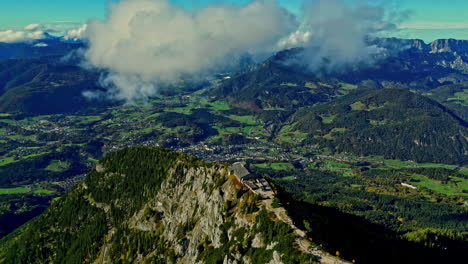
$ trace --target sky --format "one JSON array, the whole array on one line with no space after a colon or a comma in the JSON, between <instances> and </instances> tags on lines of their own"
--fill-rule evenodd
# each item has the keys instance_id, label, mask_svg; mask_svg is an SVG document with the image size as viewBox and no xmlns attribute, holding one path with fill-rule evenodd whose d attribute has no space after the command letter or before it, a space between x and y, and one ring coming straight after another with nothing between
<instances>
[{"instance_id":1,"label":"sky","mask_svg":"<svg viewBox=\"0 0 468 264\"><path fill-rule=\"evenodd\" d=\"M65 27L83 23L91 19L104 19L109 2L114 0L0 0L0 30L18 29L30 24L50 24ZM395 0L389 1L377 0L369 2L391 2L401 11L410 10L410 17L400 25L401 31L392 34L398 37L409 38L418 38L430 41L439 38L449 38L468 39L468 0ZM190 8L201 7L211 3L229 2L239 4L250 2L247 0L170 0L175 3ZM300 13L302 0L277 0L284 6L296 13ZM347 0L350 2L363 0Z\"/></svg>"}]
</instances>

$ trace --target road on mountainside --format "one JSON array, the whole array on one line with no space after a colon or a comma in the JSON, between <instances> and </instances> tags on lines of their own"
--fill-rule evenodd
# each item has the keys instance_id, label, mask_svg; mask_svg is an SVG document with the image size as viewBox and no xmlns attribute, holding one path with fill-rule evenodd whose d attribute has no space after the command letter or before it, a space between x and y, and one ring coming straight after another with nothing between
<instances>
[{"instance_id":1,"label":"road on mountainside","mask_svg":"<svg viewBox=\"0 0 468 264\"><path fill-rule=\"evenodd\" d=\"M104 211L106 219L106 224L108 228L108 232L104 246L104 248L102 251L102 257L100 253L95 263L99 262L98 261L102 264L106 264L106 256L108 247L108 243L110 242L114 232L113 229L110 219L109 213L110 209L110 206L106 204L96 202L92 197L86 196L85 195L85 200L89 202L89 204ZM84 184L83 183L84 189L88 187ZM100 257L100 262L99 260Z\"/></svg>"}]
</instances>

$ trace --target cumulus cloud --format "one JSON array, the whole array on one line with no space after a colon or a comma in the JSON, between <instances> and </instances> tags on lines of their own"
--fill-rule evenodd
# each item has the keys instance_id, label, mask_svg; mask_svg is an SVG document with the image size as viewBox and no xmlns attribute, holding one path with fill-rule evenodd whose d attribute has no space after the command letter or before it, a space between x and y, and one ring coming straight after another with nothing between
<instances>
[{"instance_id":1,"label":"cumulus cloud","mask_svg":"<svg viewBox=\"0 0 468 264\"><path fill-rule=\"evenodd\" d=\"M0 31L0 42L7 43L16 43L25 42L27 43L46 38L45 32L40 30L38 31L31 32L21 31L7 30L5 31Z\"/></svg>"},{"instance_id":2,"label":"cumulus cloud","mask_svg":"<svg viewBox=\"0 0 468 264\"><path fill-rule=\"evenodd\" d=\"M61 31L56 28L56 25L44 24L29 24L23 28L24 31L31 32L36 32L40 31L50 33L61 33Z\"/></svg>"},{"instance_id":3,"label":"cumulus cloud","mask_svg":"<svg viewBox=\"0 0 468 264\"><path fill-rule=\"evenodd\" d=\"M86 39L86 35L88 26L87 24L83 24L83 25L77 28L72 29L67 31L64 37L65 40L69 40L76 41Z\"/></svg>"},{"instance_id":4,"label":"cumulus cloud","mask_svg":"<svg viewBox=\"0 0 468 264\"><path fill-rule=\"evenodd\" d=\"M49 33L53 33L57 35L63 34L61 28L64 25L53 22L42 24L30 24L22 28L11 29L0 31L0 42L9 43L29 43L33 42L50 37ZM40 45L35 47L45 47Z\"/></svg>"},{"instance_id":5,"label":"cumulus cloud","mask_svg":"<svg viewBox=\"0 0 468 264\"><path fill-rule=\"evenodd\" d=\"M236 64L246 54L258 56L283 49L303 46L304 50L297 62L315 72L328 72L342 70L359 65L373 63L377 54L386 52L381 48L369 45L369 39L397 29L395 21L401 22L407 14L391 8L387 10L383 5L369 4L366 0L362 0L351 3L346 0L305 0L300 23L296 16L278 5L276 0L253 0L244 5L217 4L189 11L166 0L122 0L111 5L105 21L92 21L81 27L68 31L64 38L72 40L86 39L89 47L84 53L85 67L102 70L107 73L101 80L101 84L108 90L107 97L131 101L155 95L159 87L174 84L184 78L196 78L225 69ZM88 92L85 97L92 98L102 97L102 94L93 94Z\"/></svg>"},{"instance_id":6,"label":"cumulus cloud","mask_svg":"<svg viewBox=\"0 0 468 264\"><path fill-rule=\"evenodd\" d=\"M380 34L386 32L396 29L396 25L386 20L387 16L384 7L380 6L370 5L362 1L354 4L347 3L343 0L310 0L305 7L305 19L303 27L306 31L311 32L312 35L306 44L303 56L303 60L313 71L318 70L331 71L340 70L347 66L353 66L360 63L370 63L374 54L382 52L381 49L375 46L369 46L367 40Z\"/></svg>"},{"instance_id":7,"label":"cumulus cloud","mask_svg":"<svg viewBox=\"0 0 468 264\"><path fill-rule=\"evenodd\" d=\"M196 77L215 70L219 67L224 67L227 62L233 63L244 54L249 53L253 54L276 49L279 41L298 29L298 24L295 17L285 9L278 6L275 1L257 0L243 6L225 5L213 5L193 11L188 11L171 4L166 0L124 0L111 6L106 22L89 22L86 32L89 44L85 57L89 66L106 70L110 73L102 82L117 99L132 100L154 95L159 84L165 84L178 81L184 76Z\"/></svg>"},{"instance_id":8,"label":"cumulus cloud","mask_svg":"<svg viewBox=\"0 0 468 264\"><path fill-rule=\"evenodd\" d=\"M78 22L66 21L54 21L52 22L47 22L40 24L30 24L24 27L20 27L11 29L0 29L0 42L9 43L30 43L39 40L48 38L53 34L58 37L62 35L64 40L70 40L75 41L85 39L87 25Z\"/></svg>"},{"instance_id":9,"label":"cumulus cloud","mask_svg":"<svg viewBox=\"0 0 468 264\"><path fill-rule=\"evenodd\" d=\"M310 40L312 36L312 32L297 31L284 38L279 41L278 46L281 49L287 49L297 47L302 47L306 45Z\"/></svg>"}]
</instances>

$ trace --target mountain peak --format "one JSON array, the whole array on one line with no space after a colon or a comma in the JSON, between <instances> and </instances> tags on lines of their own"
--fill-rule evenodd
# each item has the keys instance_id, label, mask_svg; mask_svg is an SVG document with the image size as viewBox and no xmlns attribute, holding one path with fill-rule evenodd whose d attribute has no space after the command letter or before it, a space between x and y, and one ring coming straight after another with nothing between
<instances>
[{"instance_id":1,"label":"mountain peak","mask_svg":"<svg viewBox=\"0 0 468 264\"><path fill-rule=\"evenodd\" d=\"M27 226L6 240L0 249L0 260L7 260L1 263L29 263L32 258L35 262L80 263L87 258L86 263L186 263L280 263L305 263L315 257L305 252L309 249L301 247L306 241L285 219L285 211L278 215L280 208L271 206L271 199L263 199L241 183L224 164L209 164L187 155L159 148L135 147L115 152L102 159L96 169L91 172L85 181L54 204L50 209L31 224L36 231ZM339 263L346 263L333 257ZM32 250L38 246L42 250Z\"/></svg>"}]
</instances>

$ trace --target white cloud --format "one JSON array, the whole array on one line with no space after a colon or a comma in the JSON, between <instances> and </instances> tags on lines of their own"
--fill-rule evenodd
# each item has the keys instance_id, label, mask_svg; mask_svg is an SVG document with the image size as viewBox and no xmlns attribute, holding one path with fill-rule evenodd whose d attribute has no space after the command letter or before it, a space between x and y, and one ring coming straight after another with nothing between
<instances>
[{"instance_id":1,"label":"white cloud","mask_svg":"<svg viewBox=\"0 0 468 264\"><path fill-rule=\"evenodd\" d=\"M31 32L19 31L8 30L4 31L0 31L0 42L9 43L30 42L34 42L32 41L43 39L46 37L44 32L42 31L37 31Z\"/></svg>"},{"instance_id":2,"label":"white cloud","mask_svg":"<svg viewBox=\"0 0 468 264\"><path fill-rule=\"evenodd\" d=\"M68 31L73 30L80 28L83 24L82 22L66 21L48 21L50 22L45 22L42 24L40 29L49 33L55 33L58 35L62 34L61 35L65 36L66 35Z\"/></svg>"},{"instance_id":3,"label":"white cloud","mask_svg":"<svg viewBox=\"0 0 468 264\"><path fill-rule=\"evenodd\" d=\"M81 40L86 38L86 36L88 25L86 24L83 25L77 28L72 29L66 32L66 34L64 37L64 39L69 40L75 40L73 41Z\"/></svg>"},{"instance_id":4,"label":"white cloud","mask_svg":"<svg viewBox=\"0 0 468 264\"><path fill-rule=\"evenodd\" d=\"M53 25L45 24L31 24L24 27L23 30L29 32L34 32L41 31L49 33L62 33L62 31L57 27L60 25L56 25L52 24Z\"/></svg>"},{"instance_id":5,"label":"white cloud","mask_svg":"<svg viewBox=\"0 0 468 264\"><path fill-rule=\"evenodd\" d=\"M85 38L87 26L86 24L70 21L57 21L53 22L48 22L41 24L30 24L24 27L18 27L11 29L4 29L0 28L0 42L11 43L28 42L32 42L38 40L47 38L49 36L46 34L52 34L58 37L63 36L63 39L77 41Z\"/></svg>"},{"instance_id":6,"label":"white cloud","mask_svg":"<svg viewBox=\"0 0 468 264\"><path fill-rule=\"evenodd\" d=\"M307 44L312 36L312 33L310 32L297 31L286 37L284 38L279 41L278 46L281 49L286 49L296 47L301 47Z\"/></svg>"},{"instance_id":7,"label":"white cloud","mask_svg":"<svg viewBox=\"0 0 468 264\"><path fill-rule=\"evenodd\" d=\"M25 32L26 31L35 31L39 29L40 27L41 29L41 25L39 24L31 24L24 27Z\"/></svg>"},{"instance_id":8,"label":"white cloud","mask_svg":"<svg viewBox=\"0 0 468 264\"><path fill-rule=\"evenodd\" d=\"M366 40L370 37L397 28L394 24L385 20L386 14L384 7L365 4L365 0L359 3L350 4L343 0L315 0L310 2L305 11L305 22L302 27L304 31L311 32L311 36L305 46L306 48L300 62L305 63L313 70L320 70L331 71L340 70L344 67L349 66L354 66L360 63L368 63L372 62L372 55L382 51L373 46L369 47Z\"/></svg>"},{"instance_id":9,"label":"white cloud","mask_svg":"<svg viewBox=\"0 0 468 264\"><path fill-rule=\"evenodd\" d=\"M285 9L278 6L275 1L263 0L254 1L244 6L222 5L210 6L190 12L171 4L166 0L124 0L112 5L107 20L103 22L92 22L88 24L87 33L89 48L86 53L87 62L92 66L107 70L111 73L103 83L108 87L116 87L111 92L116 98L132 100L156 94L158 84L177 81L183 76L199 76L222 67L227 63L235 63L240 56L246 53L256 53L277 48L277 41L297 30L298 24L294 16Z\"/></svg>"}]
</instances>

